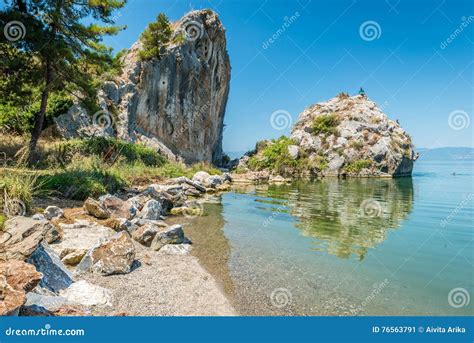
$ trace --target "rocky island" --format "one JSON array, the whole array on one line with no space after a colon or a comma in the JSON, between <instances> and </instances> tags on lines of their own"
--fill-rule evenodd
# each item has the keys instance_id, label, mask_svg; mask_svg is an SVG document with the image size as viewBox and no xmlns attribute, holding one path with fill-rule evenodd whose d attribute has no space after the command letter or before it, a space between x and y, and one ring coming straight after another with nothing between
<instances>
[{"instance_id":1,"label":"rocky island","mask_svg":"<svg viewBox=\"0 0 474 343\"><path fill-rule=\"evenodd\" d=\"M301 113L297 122L293 127L290 137L281 137L275 140L257 142L256 149L246 154L238 163L235 176L236 180L284 181L283 178L354 177L389 177L410 176L416 159L411 138L397 121L389 119L378 106L364 95L350 96L344 92L334 98L311 106Z\"/></svg>"}]
</instances>

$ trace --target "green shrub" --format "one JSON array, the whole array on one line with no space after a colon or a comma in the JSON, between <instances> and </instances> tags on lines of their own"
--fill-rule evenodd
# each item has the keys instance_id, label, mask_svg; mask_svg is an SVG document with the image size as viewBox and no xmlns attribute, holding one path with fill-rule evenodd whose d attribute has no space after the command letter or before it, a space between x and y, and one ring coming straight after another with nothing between
<instances>
[{"instance_id":1,"label":"green shrub","mask_svg":"<svg viewBox=\"0 0 474 343\"><path fill-rule=\"evenodd\" d=\"M335 134L337 130L336 127L339 125L340 121L338 114L333 113L316 117L313 122L312 129L314 134L322 134L320 133L329 134Z\"/></svg>"},{"instance_id":2,"label":"green shrub","mask_svg":"<svg viewBox=\"0 0 474 343\"><path fill-rule=\"evenodd\" d=\"M142 162L147 166L161 166L166 163L166 159L153 149L144 146L140 144L136 144L113 138L96 137L88 139L63 141L55 144L46 151L46 166L55 165L59 165L64 166L70 163L75 155L87 156L97 156L101 158L104 163L112 164L121 159L128 163Z\"/></svg>"},{"instance_id":3,"label":"green shrub","mask_svg":"<svg viewBox=\"0 0 474 343\"><path fill-rule=\"evenodd\" d=\"M349 146L355 149L356 150L361 150L363 148L364 144L362 141L356 140L352 140L349 144Z\"/></svg>"},{"instance_id":4,"label":"green shrub","mask_svg":"<svg viewBox=\"0 0 474 343\"><path fill-rule=\"evenodd\" d=\"M280 138L269 141L261 142L257 143L257 153L249 158L248 165L251 170L259 170L268 169L277 172L285 173L283 172L287 167L294 168L298 166L298 161L294 159L289 155L288 148L289 145L293 145L294 143L289 137L281 136Z\"/></svg>"},{"instance_id":5,"label":"green shrub","mask_svg":"<svg viewBox=\"0 0 474 343\"><path fill-rule=\"evenodd\" d=\"M345 170L346 171L350 173L359 173L362 169L371 167L372 165L372 161L370 160L357 160L350 163L344 168Z\"/></svg>"},{"instance_id":6,"label":"green shrub","mask_svg":"<svg viewBox=\"0 0 474 343\"><path fill-rule=\"evenodd\" d=\"M43 191L53 194L58 194L71 199L83 200L90 196L95 197L107 193L112 193L127 185L126 181L122 177L116 170L109 168L100 160L96 157L89 157L87 158L79 158L62 170L56 171L50 175L42 175L41 177Z\"/></svg>"},{"instance_id":7,"label":"green shrub","mask_svg":"<svg viewBox=\"0 0 474 343\"><path fill-rule=\"evenodd\" d=\"M4 227L4 224L7 219L6 215L0 213L0 231L2 231Z\"/></svg>"},{"instance_id":8,"label":"green shrub","mask_svg":"<svg viewBox=\"0 0 474 343\"><path fill-rule=\"evenodd\" d=\"M40 194L40 189L41 183L36 175L25 169L19 169L13 172L11 171L1 173L0 186L0 207L5 214L8 210L9 203L13 201L19 201L23 204L26 211L29 211L31 208L33 197Z\"/></svg>"}]
</instances>

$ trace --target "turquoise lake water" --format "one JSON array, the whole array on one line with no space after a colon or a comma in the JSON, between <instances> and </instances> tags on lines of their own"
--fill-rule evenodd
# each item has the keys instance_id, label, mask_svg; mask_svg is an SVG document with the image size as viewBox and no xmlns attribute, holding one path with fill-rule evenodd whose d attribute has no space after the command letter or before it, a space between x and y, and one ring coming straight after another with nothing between
<instances>
[{"instance_id":1,"label":"turquoise lake water","mask_svg":"<svg viewBox=\"0 0 474 343\"><path fill-rule=\"evenodd\" d=\"M205 215L193 220L193 225L187 225L186 232L195 243L193 252L220 282L240 313L246 315L474 315L473 299L474 287L474 162L450 162L418 162L411 178L346 180L328 179L312 182L296 182L290 185L253 186L237 188L205 206Z\"/></svg>"}]
</instances>

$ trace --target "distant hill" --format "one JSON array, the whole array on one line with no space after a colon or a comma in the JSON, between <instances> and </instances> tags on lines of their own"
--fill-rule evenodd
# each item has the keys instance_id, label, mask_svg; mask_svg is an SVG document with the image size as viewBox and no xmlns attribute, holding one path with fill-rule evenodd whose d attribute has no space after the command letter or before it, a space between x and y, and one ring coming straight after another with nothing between
<instances>
[{"instance_id":1,"label":"distant hill","mask_svg":"<svg viewBox=\"0 0 474 343\"><path fill-rule=\"evenodd\" d=\"M458 160L474 161L474 148L466 147L443 147L441 148L435 148L431 149L423 148L416 149L417 152L420 152L421 155L419 159L421 161L447 160Z\"/></svg>"}]
</instances>

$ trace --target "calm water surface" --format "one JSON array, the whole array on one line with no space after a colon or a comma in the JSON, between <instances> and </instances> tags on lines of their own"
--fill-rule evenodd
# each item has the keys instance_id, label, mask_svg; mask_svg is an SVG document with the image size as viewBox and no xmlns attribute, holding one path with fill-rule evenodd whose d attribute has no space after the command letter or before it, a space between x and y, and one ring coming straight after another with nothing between
<instances>
[{"instance_id":1,"label":"calm water surface","mask_svg":"<svg viewBox=\"0 0 474 343\"><path fill-rule=\"evenodd\" d=\"M200 260L219 280L241 314L250 315L474 315L473 299L466 305L457 308L450 305L448 295L452 289L463 288L465 292L452 300L455 305L465 300L466 293L474 298L474 251L473 247L474 227L474 162L419 162L416 167L412 178L388 180L342 180L330 179L313 182L296 182L290 185L255 186L238 188L205 205L205 215L192 220L192 225L186 225L186 233L195 242L194 253Z\"/></svg>"}]
</instances>

